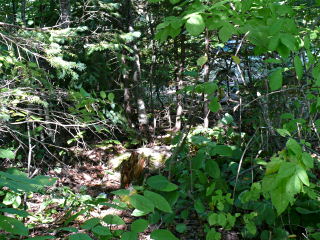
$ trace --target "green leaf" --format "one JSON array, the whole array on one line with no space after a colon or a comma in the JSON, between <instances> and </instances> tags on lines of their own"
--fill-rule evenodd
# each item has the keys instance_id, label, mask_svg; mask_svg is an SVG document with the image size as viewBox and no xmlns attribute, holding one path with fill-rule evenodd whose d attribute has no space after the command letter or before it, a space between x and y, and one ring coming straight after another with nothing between
<instances>
[{"instance_id":1,"label":"green leaf","mask_svg":"<svg viewBox=\"0 0 320 240\"><path fill-rule=\"evenodd\" d=\"M187 228L187 225L185 224L179 223L181 224L177 224L176 227L176 231L180 233L182 233L186 232Z\"/></svg>"},{"instance_id":2,"label":"green leaf","mask_svg":"<svg viewBox=\"0 0 320 240\"><path fill-rule=\"evenodd\" d=\"M210 225L211 226L215 225L216 226L220 226L225 227L227 223L227 219L225 214L223 213L218 213L220 214L215 213L211 213L213 214L210 214L208 218L208 222Z\"/></svg>"},{"instance_id":3,"label":"green leaf","mask_svg":"<svg viewBox=\"0 0 320 240\"><path fill-rule=\"evenodd\" d=\"M107 96L105 92L104 91L100 91L100 97L103 99L105 99Z\"/></svg>"},{"instance_id":4,"label":"green leaf","mask_svg":"<svg viewBox=\"0 0 320 240\"><path fill-rule=\"evenodd\" d=\"M188 17L188 18L185 25L186 29L191 35L196 36L197 36L203 32L205 28L205 23L202 16L200 14L196 13L186 16Z\"/></svg>"},{"instance_id":5,"label":"green leaf","mask_svg":"<svg viewBox=\"0 0 320 240\"><path fill-rule=\"evenodd\" d=\"M231 55L233 56L231 56L234 62L239 65L241 62L240 58L237 56Z\"/></svg>"},{"instance_id":6,"label":"green leaf","mask_svg":"<svg viewBox=\"0 0 320 240\"><path fill-rule=\"evenodd\" d=\"M221 238L221 233L218 232L214 229L210 229L207 234L206 236L206 240L220 240Z\"/></svg>"},{"instance_id":7,"label":"green leaf","mask_svg":"<svg viewBox=\"0 0 320 240\"><path fill-rule=\"evenodd\" d=\"M208 60L208 56L204 55L206 56L202 56L197 59L197 65L199 66L203 66Z\"/></svg>"},{"instance_id":8,"label":"green leaf","mask_svg":"<svg viewBox=\"0 0 320 240\"><path fill-rule=\"evenodd\" d=\"M229 40L232 36L235 31L234 32L234 27L229 23L224 23L223 27L220 29L218 34L220 39L221 39L222 42L225 42Z\"/></svg>"},{"instance_id":9,"label":"green leaf","mask_svg":"<svg viewBox=\"0 0 320 240\"><path fill-rule=\"evenodd\" d=\"M300 192L302 188L301 182L298 176L296 175L292 175L294 176L291 176L287 182L286 187L286 191L289 196L290 194L292 198L295 194L301 193Z\"/></svg>"},{"instance_id":10,"label":"green leaf","mask_svg":"<svg viewBox=\"0 0 320 240\"><path fill-rule=\"evenodd\" d=\"M210 111L214 113L219 111L221 107L220 103L219 102L217 97L213 97L211 101L208 106L210 110Z\"/></svg>"},{"instance_id":11,"label":"green leaf","mask_svg":"<svg viewBox=\"0 0 320 240\"><path fill-rule=\"evenodd\" d=\"M153 203L155 207L164 212L171 213L172 213L172 210L169 204L165 198L159 194L149 191L144 191L144 196L150 200Z\"/></svg>"},{"instance_id":12,"label":"green leaf","mask_svg":"<svg viewBox=\"0 0 320 240\"><path fill-rule=\"evenodd\" d=\"M144 232L147 228L149 224L147 220L141 219L137 219L139 220L135 220L131 225L131 231L137 233Z\"/></svg>"},{"instance_id":13,"label":"green leaf","mask_svg":"<svg viewBox=\"0 0 320 240\"><path fill-rule=\"evenodd\" d=\"M278 216L279 215L285 211L289 204L289 199L285 191L283 191L283 187L278 187L270 193L271 197L272 204L274 205L277 211Z\"/></svg>"},{"instance_id":14,"label":"green leaf","mask_svg":"<svg viewBox=\"0 0 320 240\"><path fill-rule=\"evenodd\" d=\"M109 227L98 225L99 226L95 226L91 231L96 234L100 236L112 236L112 234L109 228Z\"/></svg>"},{"instance_id":15,"label":"green leaf","mask_svg":"<svg viewBox=\"0 0 320 240\"><path fill-rule=\"evenodd\" d=\"M302 79L303 71L303 67L302 62L299 56L295 56L294 60L294 64L296 73L298 79L300 80Z\"/></svg>"},{"instance_id":16,"label":"green leaf","mask_svg":"<svg viewBox=\"0 0 320 240\"><path fill-rule=\"evenodd\" d=\"M292 35L288 34L281 34L280 38L282 43L292 51L295 51L296 49L296 44L295 46L296 41L294 37Z\"/></svg>"},{"instance_id":17,"label":"green leaf","mask_svg":"<svg viewBox=\"0 0 320 240\"><path fill-rule=\"evenodd\" d=\"M288 149L290 151L296 155L296 156L300 156L302 153L302 148L298 142L297 144L297 141L292 138L291 138L287 141L286 146Z\"/></svg>"},{"instance_id":18,"label":"green leaf","mask_svg":"<svg viewBox=\"0 0 320 240\"><path fill-rule=\"evenodd\" d=\"M129 200L131 205L135 208L146 213L153 212L155 207L153 203L147 198L143 196L138 194L133 194L135 195L130 196Z\"/></svg>"},{"instance_id":19,"label":"green leaf","mask_svg":"<svg viewBox=\"0 0 320 240\"><path fill-rule=\"evenodd\" d=\"M14 159L15 157L15 156L14 152L8 149L0 149L0 158L9 159Z\"/></svg>"},{"instance_id":20,"label":"green leaf","mask_svg":"<svg viewBox=\"0 0 320 240\"><path fill-rule=\"evenodd\" d=\"M270 78L270 82L269 83L271 91L274 91L280 89L282 86L282 80L283 82L282 74L283 70L282 68L278 68L278 69L271 73L269 77Z\"/></svg>"},{"instance_id":21,"label":"green leaf","mask_svg":"<svg viewBox=\"0 0 320 240\"><path fill-rule=\"evenodd\" d=\"M212 160L213 159L208 159L206 162L205 169L207 174L212 177L212 178L217 179L220 177L220 170L219 166L216 161Z\"/></svg>"},{"instance_id":22,"label":"green leaf","mask_svg":"<svg viewBox=\"0 0 320 240\"><path fill-rule=\"evenodd\" d=\"M276 129L276 130L280 136L281 135L283 137L291 136L290 132L286 129Z\"/></svg>"},{"instance_id":23,"label":"green leaf","mask_svg":"<svg viewBox=\"0 0 320 240\"><path fill-rule=\"evenodd\" d=\"M22 210L11 208L0 208L0 212L8 213L13 214L15 214L21 217L28 217L30 214L27 212Z\"/></svg>"},{"instance_id":24,"label":"green leaf","mask_svg":"<svg viewBox=\"0 0 320 240\"><path fill-rule=\"evenodd\" d=\"M156 240L177 240L179 239L175 237L171 232L167 230L159 229L160 230L156 230L151 233L151 239Z\"/></svg>"},{"instance_id":25,"label":"green leaf","mask_svg":"<svg viewBox=\"0 0 320 240\"><path fill-rule=\"evenodd\" d=\"M92 218L84 222L81 226L81 228L88 230L92 229L94 227L99 224L101 220L98 218Z\"/></svg>"},{"instance_id":26,"label":"green leaf","mask_svg":"<svg viewBox=\"0 0 320 240\"><path fill-rule=\"evenodd\" d=\"M126 223L118 216L116 215L106 215L103 219L104 222L108 224L123 225Z\"/></svg>"},{"instance_id":27,"label":"green leaf","mask_svg":"<svg viewBox=\"0 0 320 240\"><path fill-rule=\"evenodd\" d=\"M178 189L178 186L168 181L165 177L160 175L156 175L156 176L149 177L147 180L147 184L152 188L159 191L170 192L175 190Z\"/></svg>"},{"instance_id":28,"label":"green leaf","mask_svg":"<svg viewBox=\"0 0 320 240\"><path fill-rule=\"evenodd\" d=\"M276 37L272 37L269 42L268 49L268 50L272 51L276 50L279 44L280 38L279 36L274 36Z\"/></svg>"},{"instance_id":29,"label":"green leaf","mask_svg":"<svg viewBox=\"0 0 320 240\"><path fill-rule=\"evenodd\" d=\"M206 210L204 205L201 200L202 199L197 199L194 204L194 207L197 212L198 213L200 214L205 212L205 210Z\"/></svg>"},{"instance_id":30,"label":"green leaf","mask_svg":"<svg viewBox=\"0 0 320 240\"><path fill-rule=\"evenodd\" d=\"M310 169L311 167L311 170L314 166L314 160L309 153L304 152L302 155L302 160L305 166Z\"/></svg>"},{"instance_id":31,"label":"green leaf","mask_svg":"<svg viewBox=\"0 0 320 240\"><path fill-rule=\"evenodd\" d=\"M70 235L68 239L71 240L93 240L89 235L82 233L78 233L76 234Z\"/></svg>"},{"instance_id":32,"label":"green leaf","mask_svg":"<svg viewBox=\"0 0 320 240\"><path fill-rule=\"evenodd\" d=\"M296 165L296 173L299 178L304 185L308 186L310 185L308 176L306 170L302 168L302 167L298 165L297 167Z\"/></svg>"},{"instance_id":33,"label":"green leaf","mask_svg":"<svg viewBox=\"0 0 320 240\"><path fill-rule=\"evenodd\" d=\"M115 98L115 97L114 93L109 93L108 96L108 100L111 102L113 102Z\"/></svg>"},{"instance_id":34,"label":"green leaf","mask_svg":"<svg viewBox=\"0 0 320 240\"><path fill-rule=\"evenodd\" d=\"M124 232L121 236L121 240L137 240L138 238L138 234L135 232Z\"/></svg>"},{"instance_id":35,"label":"green leaf","mask_svg":"<svg viewBox=\"0 0 320 240\"><path fill-rule=\"evenodd\" d=\"M56 239L56 237L52 236L36 236L38 237L33 237L25 239L26 240L43 240L52 239Z\"/></svg>"},{"instance_id":36,"label":"green leaf","mask_svg":"<svg viewBox=\"0 0 320 240\"><path fill-rule=\"evenodd\" d=\"M10 233L22 236L28 236L28 228L24 226L25 225L21 222L13 218L1 215L0 216L0 229Z\"/></svg>"}]
</instances>

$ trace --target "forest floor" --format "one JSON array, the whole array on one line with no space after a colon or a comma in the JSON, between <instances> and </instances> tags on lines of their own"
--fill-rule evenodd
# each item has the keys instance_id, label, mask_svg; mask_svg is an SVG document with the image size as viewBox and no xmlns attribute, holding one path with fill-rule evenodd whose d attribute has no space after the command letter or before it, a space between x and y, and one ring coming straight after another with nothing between
<instances>
[{"instance_id":1,"label":"forest floor","mask_svg":"<svg viewBox=\"0 0 320 240\"><path fill-rule=\"evenodd\" d=\"M121 189L121 162L127 160L130 156L132 151L118 146L119 147L113 149L97 148L88 151L77 149L73 149L73 153L76 160L74 165L64 165L60 167L53 168L48 173L48 175L57 179L56 183L50 195L42 195L34 196L28 203L28 207L33 216L38 216L28 220L28 224L34 224L37 219L40 222L30 235L30 237L45 235L50 235L55 237L55 239L64 239L72 233L73 228L79 229L79 226L88 219L93 218L101 218L110 214L119 216L127 223L126 225L118 226L113 230L120 229L125 230L130 223L137 218L131 216L131 212L127 210L117 210L104 205L90 209L87 214L83 214L71 220L72 216L81 210L76 206L72 207L72 203L61 208L61 202L64 194L65 201L70 201L66 198L74 198L73 202L80 201L81 196L89 196L93 198L101 195L111 199L111 192L116 190ZM196 235L190 236L182 236L178 239L203 239L198 236L197 230L200 223L196 221L189 221L189 228L192 224L195 231L190 231ZM139 235L139 240L150 239L150 234L153 229L162 226L152 226L144 232ZM159 146L154 149L148 148L140 150L140 152L148 150L153 153L159 153ZM164 146L160 149L166 149L164 155L168 157L170 147ZM59 190L57 199L52 199L57 189ZM58 199L62 197L59 203Z\"/></svg>"}]
</instances>

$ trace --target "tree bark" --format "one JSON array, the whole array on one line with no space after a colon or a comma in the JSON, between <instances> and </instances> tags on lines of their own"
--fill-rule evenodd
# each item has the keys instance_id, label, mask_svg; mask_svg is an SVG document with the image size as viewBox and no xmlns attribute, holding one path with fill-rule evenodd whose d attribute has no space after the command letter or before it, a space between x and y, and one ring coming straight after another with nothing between
<instances>
[{"instance_id":1,"label":"tree bark","mask_svg":"<svg viewBox=\"0 0 320 240\"><path fill-rule=\"evenodd\" d=\"M177 65L176 74L176 91L178 91L182 88L183 82L183 77L185 58L185 35L181 35L180 40L180 56L179 53L179 49L177 40L175 40L174 45L176 53L176 67ZM182 102L183 98L181 93L177 94L177 102L176 119L175 124L174 131L180 131L182 126L183 105Z\"/></svg>"},{"instance_id":2,"label":"tree bark","mask_svg":"<svg viewBox=\"0 0 320 240\"><path fill-rule=\"evenodd\" d=\"M60 0L60 23L62 28L66 28L70 27L71 15L71 9L70 0Z\"/></svg>"},{"instance_id":3,"label":"tree bark","mask_svg":"<svg viewBox=\"0 0 320 240\"><path fill-rule=\"evenodd\" d=\"M207 61L204 65L203 68L203 72L204 82L209 82L210 68L209 70L210 65L209 56L209 48L210 46L209 33L208 29L206 29L205 36L205 56L207 57ZM204 128L208 128L209 126L209 115L210 111L208 105L208 100L206 94L204 94L203 97L204 106L203 110L204 116Z\"/></svg>"},{"instance_id":4,"label":"tree bark","mask_svg":"<svg viewBox=\"0 0 320 240\"><path fill-rule=\"evenodd\" d=\"M25 26L27 26L26 15L26 4L27 0L22 0L21 5L21 18L24 25Z\"/></svg>"}]
</instances>

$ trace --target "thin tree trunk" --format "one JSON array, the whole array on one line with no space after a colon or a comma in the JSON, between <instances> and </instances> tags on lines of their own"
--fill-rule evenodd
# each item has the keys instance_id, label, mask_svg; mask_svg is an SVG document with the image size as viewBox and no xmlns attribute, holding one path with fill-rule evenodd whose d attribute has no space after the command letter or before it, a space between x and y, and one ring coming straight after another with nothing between
<instances>
[{"instance_id":1,"label":"thin tree trunk","mask_svg":"<svg viewBox=\"0 0 320 240\"><path fill-rule=\"evenodd\" d=\"M175 39L174 45L176 52L176 66L178 66L177 70L176 71L176 91L178 91L182 88L183 82L184 60L185 62L185 45L184 47L185 40L185 36L181 34L180 41L180 48L181 52L179 57L179 51L177 42ZM177 94L177 105L176 118L174 130L176 131L180 131L182 126L182 121L183 107L182 100L183 98L181 93Z\"/></svg>"},{"instance_id":2,"label":"thin tree trunk","mask_svg":"<svg viewBox=\"0 0 320 240\"><path fill-rule=\"evenodd\" d=\"M71 9L70 0L60 0L60 23L62 28L68 28L70 26L71 16Z\"/></svg>"},{"instance_id":3,"label":"thin tree trunk","mask_svg":"<svg viewBox=\"0 0 320 240\"><path fill-rule=\"evenodd\" d=\"M21 7L21 18L24 25L25 26L27 26L26 15L26 4L27 0L22 0Z\"/></svg>"},{"instance_id":4,"label":"thin tree trunk","mask_svg":"<svg viewBox=\"0 0 320 240\"><path fill-rule=\"evenodd\" d=\"M17 17L17 9L16 0L12 0L12 22L15 26L16 23Z\"/></svg>"},{"instance_id":5,"label":"thin tree trunk","mask_svg":"<svg viewBox=\"0 0 320 240\"><path fill-rule=\"evenodd\" d=\"M209 82L209 76L210 72L209 65L210 67L209 54L209 33L208 29L206 29L205 38L205 55L207 58L207 62L204 64L203 69L204 73L203 74L204 78L204 82ZM208 105L208 100L206 94L203 95L204 107L203 111L204 115L204 128L208 128L209 126L209 115L210 111Z\"/></svg>"}]
</instances>

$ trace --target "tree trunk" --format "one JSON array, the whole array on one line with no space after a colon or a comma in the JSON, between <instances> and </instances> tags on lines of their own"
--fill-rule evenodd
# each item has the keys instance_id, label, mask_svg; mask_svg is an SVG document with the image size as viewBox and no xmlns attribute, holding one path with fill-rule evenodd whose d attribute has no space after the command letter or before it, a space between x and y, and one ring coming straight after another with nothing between
<instances>
[{"instance_id":1,"label":"tree trunk","mask_svg":"<svg viewBox=\"0 0 320 240\"><path fill-rule=\"evenodd\" d=\"M60 23L62 28L68 28L70 26L71 16L71 9L70 0L60 0Z\"/></svg>"},{"instance_id":2,"label":"tree trunk","mask_svg":"<svg viewBox=\"0 0 320 240\"><path fill-rule=\"evenodd\" d=\"M26 15L26 1L28 0L22 0L21 7L21 18L24 25L25 26L27 26Z\"/></svg>"},{"instance_id":3,"label":"tree trunk","mask_svg":"<svg viewBox=\"0 0 320 240\"><path fill-rule=\"evenodd\" d=\"M203 68L203 72L204 82L209 82L210 68L209 70L210 65L209 56L209 42L210 44L209 37L209 33L208 29L206 29L205 38L205 56L207 57L207 61L204 65ZM203 97L204 107L203 111L204 115L204 128L208 128L209 126L209 115L210 111L208 105L208 100L206 94L204 94Z\"/></svg>"},{"instance_id":4,"label":"tree trunk","mask_svg":"<svg viewBox=\"0 0 320 240\"><path fill-rule=\"evenodd\" d=\"M185 57L185 35L181 35L180 40L180 57L179 55L179 51L178 47L177 40L175 40L174 45L176 53L176 67L177 65L176 74L176 91L178 91L182 88L183 82L183 76ZM174 131L180 131L182 126L182 121L183 107L182 100L183 98L181 93L177 94L177 102L176 119L175 124Z\"/></svg>"}]
</instances>

